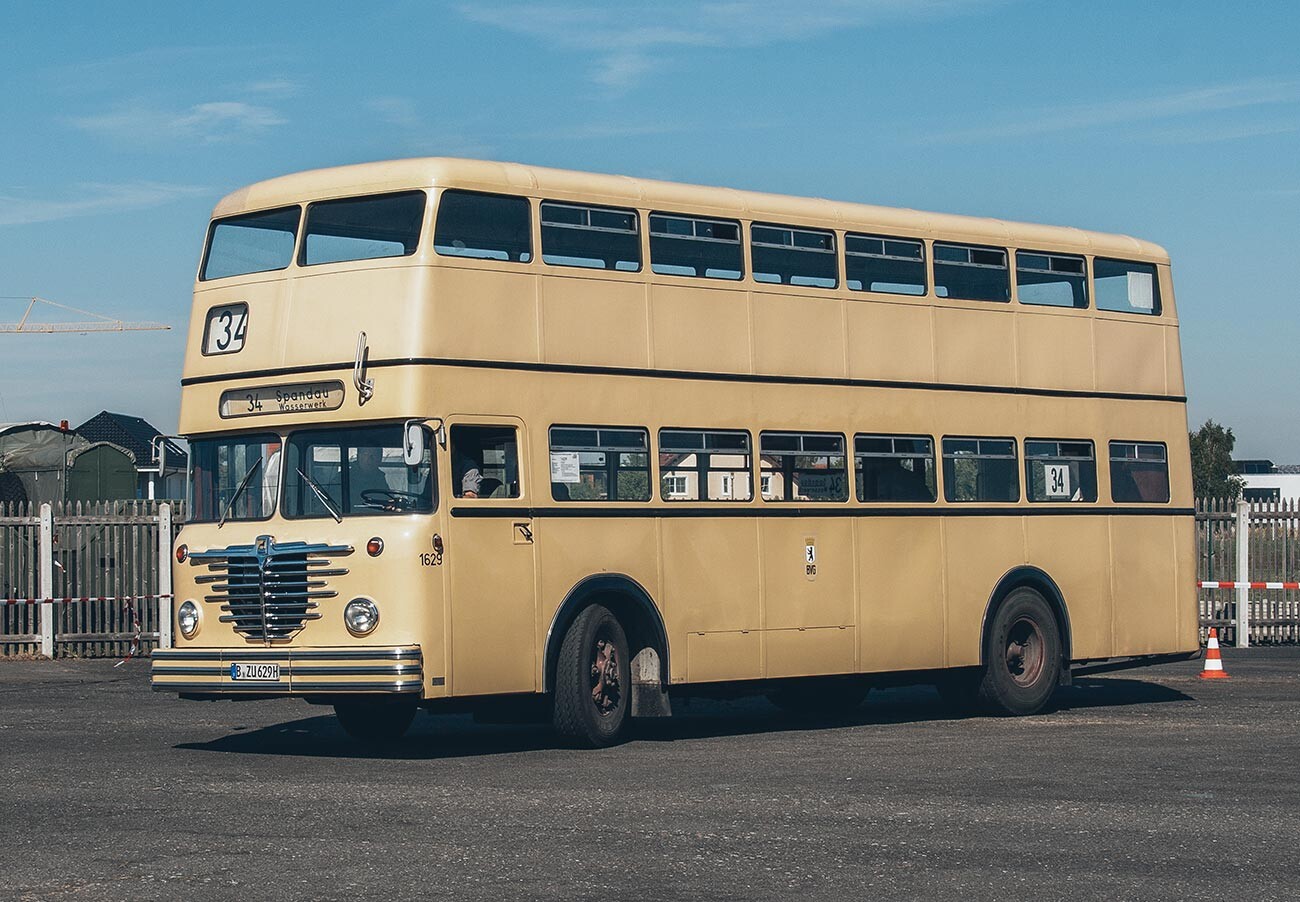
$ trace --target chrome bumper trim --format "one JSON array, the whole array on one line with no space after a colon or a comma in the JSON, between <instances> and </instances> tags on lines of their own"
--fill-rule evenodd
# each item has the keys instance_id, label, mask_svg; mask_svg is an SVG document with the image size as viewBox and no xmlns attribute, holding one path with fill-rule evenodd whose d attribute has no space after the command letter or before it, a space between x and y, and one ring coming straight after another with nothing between
<instances>
[{"instance_id":1,"label":"chrome bumper trim","mask_svg":"<svg viewBox=\"0 0 1300 902\"><path fill-rule=\"evenodd\" d=\"M297 648L287 647L263 649L220 648L200 649L190 648L158 650L152 653L151 682L153 690L217 696L225 694L290 695L325 693L420 693L423 683L422 653L418 646L372 648ZM281 680L236 682L229 679L230 665L237 662L279 663Z\"/></svg>"}]
</instances>

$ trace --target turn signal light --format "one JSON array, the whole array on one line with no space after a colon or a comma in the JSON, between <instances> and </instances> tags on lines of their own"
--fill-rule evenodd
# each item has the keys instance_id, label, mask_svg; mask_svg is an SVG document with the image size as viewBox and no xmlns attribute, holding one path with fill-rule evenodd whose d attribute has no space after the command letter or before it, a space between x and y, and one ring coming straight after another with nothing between
<instances>
[{"instance_id":1,"label":"turn signal light","mask_svg":"<svg viewBox=\"0 0 1300 902\"><path fill-rule=\"evenodd\" d=\"M435 534L432 538L432 546L436 555L442 555L444 550L442 537L438 534Z\"/></svg>"},{"instance_id":2,"label":"turn signal light","mask_svg":"<svg viewBox=\"0 0 1300 902\"><path fill-rule=\"evenodd\" d=\"M379 537L373 537L367 542L366 549L367 553L372 557L376 557L380 555L384 548L383 540Z\"/></svg>"},{"instance_id":3,"label":"turn signal light","mask_svg":"<svg viewBox=\"0 0 1300 902\"><path fill-rule=\"evenodd\" d=\"M188 557L188 548L186 544L182 544L176 547L175 552L176 561L179 563L184 563Z\"/></svg>"}]
</instances>

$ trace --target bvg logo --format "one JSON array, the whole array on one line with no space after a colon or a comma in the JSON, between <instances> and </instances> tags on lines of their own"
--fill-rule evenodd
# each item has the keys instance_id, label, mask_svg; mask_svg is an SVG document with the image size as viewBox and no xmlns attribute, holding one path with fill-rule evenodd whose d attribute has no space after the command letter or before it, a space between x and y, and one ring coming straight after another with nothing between
<instances>
[{"instance_id":1,"label":"bvg logo","mask_svg":"<svg viewBox=\"0 0 1300 902\"><path fill-rule=\"evenodd\" d=\"M805 552L804 556L805 574L808 580L815 580L817 573L817 562L815 542L815 537L805 537Z\"/></svg>"}]
</instances>

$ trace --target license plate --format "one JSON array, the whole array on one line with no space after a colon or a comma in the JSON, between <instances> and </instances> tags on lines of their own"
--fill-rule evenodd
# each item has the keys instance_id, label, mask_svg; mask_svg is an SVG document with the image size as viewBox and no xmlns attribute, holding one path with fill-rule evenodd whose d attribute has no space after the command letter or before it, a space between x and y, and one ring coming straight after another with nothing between
<instances>
[{"instance_id":1,"label":"license plate","mask_svg":"<svg viewBox=\"0 0 1300 902\"><path fill-rule=\"evenodd\" d=\"M276 663L232 663L229 670L231 681L278 682L280 678L280 665Z\"/></svg>"}]
</instances>

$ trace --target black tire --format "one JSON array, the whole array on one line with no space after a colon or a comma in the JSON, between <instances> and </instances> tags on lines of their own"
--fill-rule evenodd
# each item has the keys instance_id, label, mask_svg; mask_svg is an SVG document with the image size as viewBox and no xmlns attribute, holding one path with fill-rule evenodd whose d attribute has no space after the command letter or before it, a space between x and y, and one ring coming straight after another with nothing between
<instances>
[{"instance_id":1,"label":"black tire","mask_svg":"<svg viewBox=\"0 0 1300 902\"><path fill-rule=\"evenodd\" d=\"M403 736L411 724L417 709L414 699L381 697L337 702L334 706L337 717L346 733L354 739L369 742L396 740Z\"/></svg>"},{"instance_id":2,"label":"black tire","mask_svg":"<svg viewBox=\"0 0 1300 902\"><path fill-rule=\"evenodd\" d=\"M801 680L782 686L767 693L768 700L774 705L787 713L800 716L821 717L848 714L862 704L871 687L865 680L826 678Z\"/></svg>"},{"instance_id":3,"label":"black tire","mask_svg":"<svg viewBox=\"0 0 1300 902\"><path fill-rule=\"evenodd\" d=\"M624 630L615 616L603 606L592 605L581 612L568 629L560 649L556 668L552 718L554 728L563 739L574 745L591 748L613 745L622 738L629 716L631 686L628 644Z\"/></svg>"},{"instance_id":4,"label":"black tire","mask_svg":"<svg viewBox=\"0 0 1300 902\"><path fill-rule=\"evenodd\" d=\"M1060 632L1054 612L1041 594L1027 586L1013 589L998 607L985 640L985 664L977 693L979 705L993 713L1016 716L1038 713L1048 704L1057 687L1062 663Z\"/></svg>"}]
</instances>

